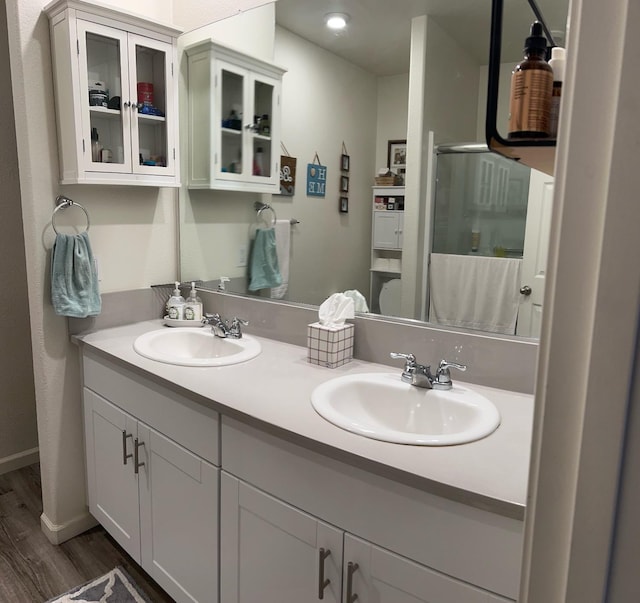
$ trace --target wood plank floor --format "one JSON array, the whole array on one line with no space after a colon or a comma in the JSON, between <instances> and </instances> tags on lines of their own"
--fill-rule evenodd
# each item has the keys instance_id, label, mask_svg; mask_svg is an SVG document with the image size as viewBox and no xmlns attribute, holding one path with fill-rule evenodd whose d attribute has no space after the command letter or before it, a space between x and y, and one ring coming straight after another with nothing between
<instances>
[{"instance_id":1,"label":"wood plank floor","mask_svg":"<svg viewBox=\"0 0 640 603\"><path fill-rule=\"evenodd\" d=\"M51 545L40 529L40 516L42 512L39 465L35 464L0 476L0 603L41 603L105 573L118 565L124 567L153 602L168 603L174 602L128 555L101 527L97 527L58 546Z\"/></svg>"}]
</instances>

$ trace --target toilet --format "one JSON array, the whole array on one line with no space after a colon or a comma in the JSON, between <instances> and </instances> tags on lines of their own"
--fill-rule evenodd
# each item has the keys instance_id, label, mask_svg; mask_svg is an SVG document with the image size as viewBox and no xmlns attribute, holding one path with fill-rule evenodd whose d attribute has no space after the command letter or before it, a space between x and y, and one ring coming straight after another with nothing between
<instances>
[{"instance_id":1,"label":"toilet","mask_svg":"<svg viewBox=\"0 0 640 603\"><path fill-rule=\"evenodd\" d=\"M379 305L381 315L394 316L400 316L401 312L401 279L391 279L383 284L379 296Z\"/></svg>"}]
</instances>

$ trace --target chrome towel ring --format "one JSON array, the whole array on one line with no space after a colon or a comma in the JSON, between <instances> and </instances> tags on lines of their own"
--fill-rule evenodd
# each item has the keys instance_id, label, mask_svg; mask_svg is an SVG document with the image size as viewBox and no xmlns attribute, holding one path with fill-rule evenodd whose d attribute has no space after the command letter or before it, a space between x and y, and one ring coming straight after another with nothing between
<instances>
[{"instance_id":1,"label":"chrome towel ring","mask_svg":"<svg viewBox=\"0 0 640 603\"><path fill-rule=\"evenodd\" d=\"M271 226L275 226L277 220L277 216L275 211L272 206L259 202L255 202L254 207L257 212L257 218L260 219L262 212L269 209L272 213L272 217Z\"/></svg>"},{"instance_id":2,"label":"chrome towel ring","mask_svg":"<svg viewBox=\"0 0 640 603\"><path fill-rule=\"evenodd\" d=\"M56 227L55 222L55 217L57 212L68 207L74 206L80 208L84 213L86 218L87 224L85 230L85 232L89 230L90 226L90 220L89 215L86 209L80 204L67 197L61 195L56 198L56 207L53 212L51 222L53 229L56 234L60 234Z\"/></svg>"}]
</instances>

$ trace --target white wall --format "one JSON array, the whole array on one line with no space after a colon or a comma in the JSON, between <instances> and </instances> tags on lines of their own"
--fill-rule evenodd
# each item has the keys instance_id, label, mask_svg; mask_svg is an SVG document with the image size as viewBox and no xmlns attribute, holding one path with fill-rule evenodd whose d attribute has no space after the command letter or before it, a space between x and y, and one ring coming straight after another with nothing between
<instances>
[{"instance_id":1,"label":"white wall","mask_svg":"<svg viewBox=\"0 0 640 603\"><path fill-rule=\"evenodd\" d=\"M375 166L377 170L388 165L388 140L402 140L407 138L408 101L409 87L409 73L396 75L378 78L377 122L376 126L377 136Z\"/></svg>"},{"instance_id":2,"label":"white wall","mask_svg":"<svg viewBox=\"0 0 640 603\"><path fill-rule=\"evenodd\" d=\"M173 5L173 19L174 25L181 28L186 32L206 26L212 23L235 15L239 15L245 11L267 4L271 4L271 0L214 0L190 0L186 2L182 0L174 0ZM146 0L151 4L155 0Z\"/></svg>"},{"instance_id":3,"label":"white wall","mask_svg":"<svg viewBox=\"0 0 640 603\"><path fill-rule=\"evenodd\" d=\"M496 121L498 131L506 138L508 130L511 75L515 64L509 63L501 63L499 73L498 103ZM483 64L480 68L479 78L478 101L477 128L476 140L480 142L486 142L485 126L486 120L486 111L488 80L488 66Z\"/></svg>"},{"instance_id":4,"label":"white wall","mask_svg":"<svg viewBox=\"0 0 640 603\"><path fill-rule=\"evenodd\" d=\"M43 494L43 521L51 539L64 539L88 523L85 498L81 401L78 385L80 381L77 348L69 342L66 320L55 315L49 300L49 270L51 246L54 238L50 223L56 195L62 192L84 205L90 214L92 223L90 234L94 252L99 261L102 292L141 288L153 283L173 281L177 271L175 194L172 190L126 187L59 186L55 120L48 20L41 10L48 0L23 0L7 4L7 12L24 230L31 327ZM161 18L171 12L169 0L161 3L149 1L143 5L149 15ZM84 216L80 215L75 218L83 225ZM128 9L135 9L136 4L129 2Z\"/></svg>"},{"instance_id":5,"label":"white wall","mask_svg":"<svg viewBox=\"0 0 640 603\"><path fill-rule=\"evenodd\" d=\"M36 411L29 317L26 269L15 131L13 125L13 107L11 94L2 94L0 98L0 139L4 142L0 147L0 181L2 185L2 219L0 223L0 283L0 307L4 308L0 316L0 327L2 334L0 338L0 414L0 474L34 460L34 453L37 446ZM10 90L11 85L5 2L0 5L0 80L3 90Z\"/></svg>"}]
</instances>

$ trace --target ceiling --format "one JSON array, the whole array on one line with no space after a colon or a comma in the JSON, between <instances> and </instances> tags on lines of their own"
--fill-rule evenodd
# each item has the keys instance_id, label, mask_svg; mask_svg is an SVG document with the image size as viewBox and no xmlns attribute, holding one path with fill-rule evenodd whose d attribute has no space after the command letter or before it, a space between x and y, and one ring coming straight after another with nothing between
<instances>
[{"instance_id":1,"label":"ceiling","mask_svg":"<svg viewBox=\"0 0 640 603\"><path fill-rule=\"evenodd\" d=\"M429 15L472 56L476 59L479 65L488 63L491 9L491 0L277 0L276 5L276 21L279 25L377 75L392 75L408 72L411 18L422 15ZM503 62L516 62L521 59L524 40L535 17L526 0L504 0L504 11ZM537 0L550 31L565 32L569 0ZM332 33L324 25L324 16L331 12L345 12L351 17L346 32L339 34Z\"/></svg>"}]
</instances>

